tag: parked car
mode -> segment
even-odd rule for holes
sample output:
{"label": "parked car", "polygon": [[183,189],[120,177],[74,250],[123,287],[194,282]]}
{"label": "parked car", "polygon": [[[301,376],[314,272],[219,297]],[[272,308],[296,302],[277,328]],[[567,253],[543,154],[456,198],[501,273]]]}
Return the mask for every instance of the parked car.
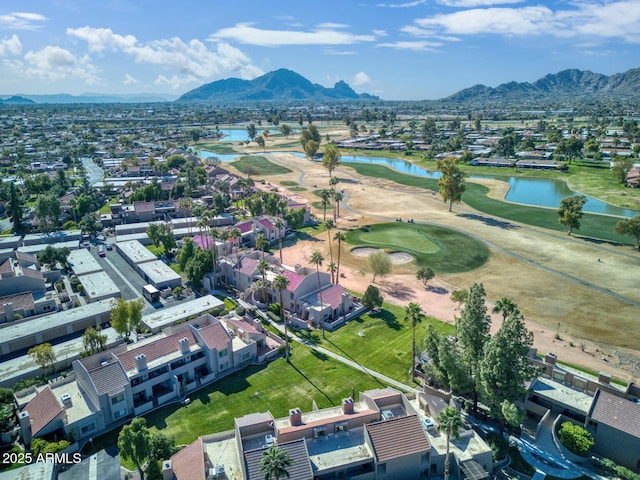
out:
{"label": "parked car", "polygon": [[112,251],[113,247],[113,245],[111,244],[107,244],[106,246],[106,250],[108,251]]}
{"label": "parked car", "polygon": [[106,255],[106,251],[105,253],[104,246],[102,245],[99,246],[98,255],[100,257],[105,257]]}

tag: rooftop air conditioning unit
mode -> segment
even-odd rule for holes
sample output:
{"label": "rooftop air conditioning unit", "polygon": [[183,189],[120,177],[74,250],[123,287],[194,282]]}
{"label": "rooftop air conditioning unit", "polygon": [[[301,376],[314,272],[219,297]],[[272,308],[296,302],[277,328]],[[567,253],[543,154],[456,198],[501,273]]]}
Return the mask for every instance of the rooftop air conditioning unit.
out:
{"label": "rooftop air conditioning unit", "polygon": [[217,477],[221,477],[223,476],[225,472],[225,468],[224,465],[219,465],[217,466],[216,467],[216,475]]}
{"label": "rooftop air conditioning unit", "polygon": [[71,395],[68,393],[63,393],[60,397],[60,399],[64,405],[72,403],[71,402]]}

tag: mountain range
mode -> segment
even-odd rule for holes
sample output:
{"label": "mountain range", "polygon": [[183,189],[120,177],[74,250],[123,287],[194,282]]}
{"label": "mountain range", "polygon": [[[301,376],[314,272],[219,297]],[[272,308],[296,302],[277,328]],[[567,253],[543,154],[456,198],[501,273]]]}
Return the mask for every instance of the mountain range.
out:
{"label": "mountain range", "polygon": [[376,100],[380,100],[378,97],[364,93],[358,94],[344,81],[337,82],[332,89],[311,82],[300,74],[287,69],[278,69],[251,80],[244,80],[236,78],[231,78],[217,81],[203,85],[188,92],[177,99],[178,102],[253,102],[276,101],[282,102],[295,101]]}
{"label": "mountain range", "polygon": [[542,100],[560,97],[609,96],[626,96],[637,95],[640,90],[640,68],[636,68],[609,76],[602,74],[574,69],[567,69],[554,74],[549,74],[531,83],[514,81],[502,84],[494,88],[479,84],[460,91],[442,100],[444,102],[462,103],[469,102],[516,100]]}

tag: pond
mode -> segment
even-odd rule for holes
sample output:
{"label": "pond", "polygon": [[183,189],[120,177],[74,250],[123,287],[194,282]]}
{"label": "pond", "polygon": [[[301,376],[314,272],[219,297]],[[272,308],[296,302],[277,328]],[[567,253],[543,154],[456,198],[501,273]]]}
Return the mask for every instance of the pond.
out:
{"label": "pond", "polygon": [[[245,141],[249,139],[247,129],[229,128],[226,129],[222,128],[220,130],[225,136],[220,139],[220,141],[225,142],[241,142]],[[271,135],[277,134],[281,133],[278,127],[268,126],[269,127],[256,125],[256,131],[257,135],[261,135],[264,130],[269,130]],[[292,134],[292,138],[296,138],[293,133]]]}
{"label": "pond", "polygon": [[[528,177],[517,177],[506,175],[470,175],[471,178],[500,180],[509,183],[510,188],[504,199],[510,202],[553,208],[557,208],[563,198],[573,195],[577,193],[571,190],[564,181],[560,180]],[[435,171],[428,171],[410,162],[400,159],[377,157],[372,157],[360,155],[342,155],[342,161],[348,163],[364,163],[387,166],[402,173],[431,178],[439,178],[442,173]],[[589,212],[619,216],[630,217],[638,215],[640,211],[622,208],[607,203],[586,195],[587,201],[583,208],[584,212]],[[222,162],[230,162],[243,154],[222,155],[198,149],[197,153],[204,158],[216,157]],[[288,153],[304,159],[304,154],[297,152],[270,152],[265,154],[257,154],[267,156],[274,153]]]}

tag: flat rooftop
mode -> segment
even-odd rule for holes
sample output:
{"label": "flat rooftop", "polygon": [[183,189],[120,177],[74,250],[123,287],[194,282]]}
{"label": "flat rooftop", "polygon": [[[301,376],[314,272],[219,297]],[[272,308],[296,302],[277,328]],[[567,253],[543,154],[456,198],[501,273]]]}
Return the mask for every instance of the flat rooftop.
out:
{"label": "flat rooftop", "polygon": [[79,243],[77,239],[72,241],[60,242],[48,244],[41,244],[27,245],[20,247],[17,249],[19,252],[26,253],[34,255],[46,249],[49,245],[55,248],[67,248],[70,250],[77,250],[79,247]]}
{"label": "flat rooftop", "polygon": [[[67,383],[57,382],[50,384],[51,389],[59,403],[64,409],[67,416],[68,423],[72,423],[87,417],[93,413],[80,391],[76,381],[72,381]],[[64,393],[68,393],[71,397],[71,404],[64,405],[60,398]]]}
{"label": "flat rooftop", "polygon": [[[137,240],[132,240],[130,241],[118,241],[116,244],[118,251],[126,258],[136,264],[152,261],[157,261],[157,256],[147,249]],[[140,234],[142,235],[146,237],[146,234]]]}
{"label": "flat rooftop", "polygon": [[539,376],[531,385],[530,390],[539,397],[547,399],[556,404],[566,406],[585,415],[587,414],[593,401],[593,395],[581,390],[544,376]]}
{"label": "flat rooftop", "polygon": [[224,466],[226,475],[228,479],[242,478],[242,467],[239,461],[240,455],[237,448],[234,431],[229,431],[214,435],[203,437],[203,448],[211,464],[216,466],[220,465]]}
{"label": "flat rooftop", "polygon": [[146,327],[155,332],[160,330],[165,327],[175,324],[177,321],[185,319],[192,315],[198,315],[210,309],[224,305],[222,301],[211,295],[205,295],[205,296],[186,302],[174,306],[162,308],[142,317],[142,322]]}
{"label": "flat rooftop", "polygon": [[32,335],[65,325],[74,323],[83,319],[101,315],[111,311],[111,302],[107,300],[84,305],[76,308],[18,322],[14,322],[6,326],[0,328],[0,333],[1,343],[5,343],[10,342],[27,335]]}
{"label": "flat rooftop", "polygon": [[137,266],[149,279],[152,284],[160,284],[168,282],[181,281],[182,280],[181,276],[171,269],[170,267],[160,260],[157,260],[154,255],[154,260],[138,264]]}
{"label": "flat rooftop", "polygon": [[88,298],[93,299],[103,299],[111,297],[119,297],[121,293],[120,289],[106,272],[102,271],[86,274],[78,277]]}
{"label": "flat rooftop", "polygon": [[69,252],[68,262],[76,276],[84,275],[104,270],[103,268],[91,253],[91,252],[84,248]]}
{"label": "flat rooftop", "polygon": [[369,448],[364,439],[364,427],[359,427],[347,431],[328,435],[314,439],[306,439],[307,447],[309,455],[314,471],[330,469],[340,466],[366,463],[373,459],[373,453]]}

